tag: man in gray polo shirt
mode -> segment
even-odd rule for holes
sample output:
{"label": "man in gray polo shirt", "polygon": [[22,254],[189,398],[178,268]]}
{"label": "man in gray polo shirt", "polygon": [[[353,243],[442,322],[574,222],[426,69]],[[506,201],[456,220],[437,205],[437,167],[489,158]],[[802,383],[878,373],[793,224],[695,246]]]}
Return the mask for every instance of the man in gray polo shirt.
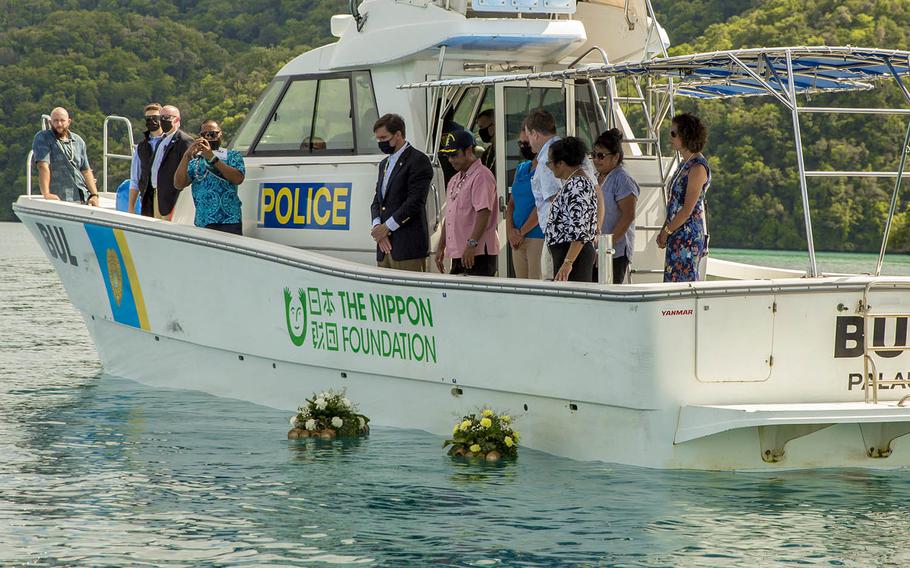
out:
{"label": "man in gray polo shirt", "polygon": [[38,132],[35,136],[33,143],[34,161],[37,167],[39,188],[43,197],[50,200],[59,200],[84,203],[97,207],[99,200],[94,177],[88,161],[85,142],[81,137],[69,130],[71,120],[65,108],[57,107],[51,113],[51,129]]}

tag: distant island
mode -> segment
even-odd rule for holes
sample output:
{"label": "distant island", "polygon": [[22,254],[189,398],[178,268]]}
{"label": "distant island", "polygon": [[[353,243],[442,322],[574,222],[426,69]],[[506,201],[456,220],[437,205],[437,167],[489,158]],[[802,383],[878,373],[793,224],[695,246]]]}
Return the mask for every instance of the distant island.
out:
{"label": "distant island", "polygon": [[[240,3],[197,0],[121,0],[115,10],[108,1],[61,0],[7,4],[0,18],[0,169],[0,221],[16,220],[9,205],[26,189],[25,160],[41,114],[58,105],[68,107],[74,120],[73,130],[85,136],[95,171],[101,176],[102,123],[107,114],[136,118],[149,100],[178,105],[191,132],[205,116],[221,118],[228,140],[277,69],[296,55],[333,40],[329,32],[330,15],[348,11],[347,0],[288,0],[272,3]],[[766,249],[803,249],[805,243],[790,120],[780,105],[766,98],[721,102],[700,102],[678,99],[677,108],[699,113],[711,127],[708,154],[714,175],[708,202],[710,230],[714,246]],[[910,3],[856,0],[653,0],[654,7],[672,42],[671,55],[747,47],[791,45],[849,45],[901,49],[910,49]],[[824,178],[809,182],[816,248],[835,251],[878,251],[893,180]],[[902,117],[808,116],[802,125],[808,168],[896,170],[906,122]],[[837,96],[836,105],[910,107],[896,86],[872,92]],[[903,197],[893,230],[890,251],[910,251],[910,199]],[[113,181],[126,177],[126,163],[112,163]],[[818,106],[828,105],[827,96],[812,100]]]}

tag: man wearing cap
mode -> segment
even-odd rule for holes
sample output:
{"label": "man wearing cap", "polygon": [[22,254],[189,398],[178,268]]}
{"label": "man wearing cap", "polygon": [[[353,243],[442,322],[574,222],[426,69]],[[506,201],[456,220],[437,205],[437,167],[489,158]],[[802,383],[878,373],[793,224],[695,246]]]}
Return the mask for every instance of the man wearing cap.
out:
{"label": "man wearing cap", "polygon": [[470,132],[462,130],[447,135],[441,152],[446,154],[449,162],[457,172],[448,182],[446,201],[446,215],[443,222],[440,240],[435,259],[439,272],[444,272],[444,259],[451,259],[451,274],[464,274],[482,276],[494,276],[497,269],[497,259],[500,246],[497,232],[498,214],[495,178],[490,169],[483,165],[474,153],[475,140]]}
{"label": "man wearing cap", "polygon": [[398,114],[386,114],[375,122],[373,129],[380,151],[389,156],[379,163],[379,175],[371,208],[372,224],[371,235],[377,244],[377,262],[379,267],[422,272],[427,270],[427,257],[429,253],[429,234],[426,216],[426,201],[433,175],[433,171],[429,158],[406,141],[404,120]]}

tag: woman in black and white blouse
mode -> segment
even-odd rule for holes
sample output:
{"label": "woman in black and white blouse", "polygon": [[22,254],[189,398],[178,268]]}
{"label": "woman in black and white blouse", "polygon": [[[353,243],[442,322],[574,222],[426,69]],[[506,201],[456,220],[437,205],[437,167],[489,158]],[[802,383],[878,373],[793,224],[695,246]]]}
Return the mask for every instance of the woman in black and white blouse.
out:
{"label": "woman in black and white blouse", "polygon": [[584,171],[583,165],[587,151],[585,144],[576,137],[568,137],[550,144],[547,165],[558,179],[564,180],[563,187],[554,199],[546,226],[545,237],[546,243],[552,256],[556,281],[579,281],[590,282],[595,258],[593,241],[597,233],[598,191],[594,183]]}

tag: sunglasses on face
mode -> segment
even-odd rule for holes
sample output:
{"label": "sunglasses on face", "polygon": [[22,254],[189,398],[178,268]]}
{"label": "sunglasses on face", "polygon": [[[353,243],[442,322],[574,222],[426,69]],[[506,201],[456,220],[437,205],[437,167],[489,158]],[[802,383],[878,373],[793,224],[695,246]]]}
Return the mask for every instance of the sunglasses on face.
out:
{"label": "sunglasses on face", "polygon": [[200,137],[201,136],[208,139],[216,139],[220,135],[221,131],[216,131],[212,130],[214,131],[204,131],[200,133]]}
{"label": "sunglasses on face", "polygon": [[615,153],[592,152],[590,155],[592,159],[602,160],[609,156],[615,155],[613,154]]}

